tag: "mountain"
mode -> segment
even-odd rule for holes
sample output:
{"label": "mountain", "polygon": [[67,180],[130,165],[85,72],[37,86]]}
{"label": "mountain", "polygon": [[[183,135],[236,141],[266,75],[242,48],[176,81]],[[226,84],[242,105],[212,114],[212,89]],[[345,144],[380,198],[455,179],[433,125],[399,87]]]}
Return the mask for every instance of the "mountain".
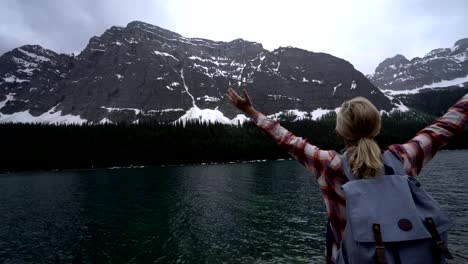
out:
{"label": "mountain", "polygon": [[243,122],[246,118],[230,105],[224,95],[229,86],[236,89],[247,88],[257,108],[266,114],[275,116],[294,115],[296,119],[315,118],[338,107],[345,100],[357,96],[368,97],[380,110],[389,111],[395,108],[387,97],[347,61],[324,53],[317,53],[291,47],[282,47],[272,51],[265,50],[261,44],[238,39],[228,42],[215,41],[198,38],[188,38],[162,28],[135,20],[124,27],[112,27],[99,36],[92,37],[86,47],[78,56],[59,54],[36,45],[28,45],[15,49],[0,56],[0,122],[22,122],[71,123],[140,122],[148,120],[168,122],[196,119],[208,122],[234,123]]}
{"label": "mountain", "polygon": [[399,54],[391,58],[387,58],[381,63],[377,67],[374,74],[368,77],[374,85],[383,90],[394,90],[398,91],[450,86],[463,83],[468,81],[468,38],[457,40],[452,48],[439,48],[431,51],[422,58],[417,57],[410,60]]}

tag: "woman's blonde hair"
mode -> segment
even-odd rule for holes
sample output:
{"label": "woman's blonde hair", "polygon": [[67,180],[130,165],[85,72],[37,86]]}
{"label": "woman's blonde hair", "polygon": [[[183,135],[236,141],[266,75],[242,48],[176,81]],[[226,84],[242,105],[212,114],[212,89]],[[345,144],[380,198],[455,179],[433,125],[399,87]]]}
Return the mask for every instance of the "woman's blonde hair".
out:
{"label": "woman's blonde hair", "polygon": [[372,178],[383,174],[383,163],[381,150],[373,138],[380,133],[381,123],[380,114],[376,107],[368,100],[362,97],[357,97],[343,103],[340,110],[337,115],[336,128],[336,132],[345,140],[347,151],[347,158],[352,171],[355,175],[361,178]]}

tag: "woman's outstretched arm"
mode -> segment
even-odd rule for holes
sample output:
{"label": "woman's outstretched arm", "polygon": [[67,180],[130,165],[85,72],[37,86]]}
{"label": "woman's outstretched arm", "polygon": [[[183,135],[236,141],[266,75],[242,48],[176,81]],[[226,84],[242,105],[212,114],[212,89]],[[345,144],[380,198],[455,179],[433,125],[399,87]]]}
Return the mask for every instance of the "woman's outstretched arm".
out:
{"label": "woman's outstretched arm", "polygon": [[245,89],[243,92],[245,98],[240,97],[234,90],[229,89],[227,95],[232,104],[245,113],[257,125],[279,145],[313,173],[317,181],[324,199],[333,238],[332,254],[336,257],[342,239],[346,223],[346,210],[344,193],[340,187],[348,180],[343,170],[342,160],[338,154],[334,151],[324,151],[309,143],[304,139],[295,136],[290,132],[281,126],[278,121],[269,118],[255,110],[249,97]]}
{"label": "woman's outstretched arm", "polygon": [[313,145],[308,143],[305,139],[296,136],[280,125],[278,121],[269,118],[256,110],[253,106],[250,98],[245,89],[243,91],[245,98],[240,97],[231,87],[226,95],[233,105],[250,117],[255,124],[257,125],[269,136],[284,150],[290,154],[304,166],[311,169],[315,175],[317,177],[321,176],[332,161],[336,158],[336,163],[341,162],[335,151],[324,151]]}
{"label": "woman's outstretched arm", "polygon": [[465,124],[468,122],[468,93],[449,109],[447,113],[437,120],[431,125],[423,129],[413,138],[404,144],[396,144],[389,146],[389,150],[393,152],[402,159],[403,166],[408,175],[415,176],[419,174],[421,170],[434,156],[439,149],[445,145],[455,136],[461,133]]}

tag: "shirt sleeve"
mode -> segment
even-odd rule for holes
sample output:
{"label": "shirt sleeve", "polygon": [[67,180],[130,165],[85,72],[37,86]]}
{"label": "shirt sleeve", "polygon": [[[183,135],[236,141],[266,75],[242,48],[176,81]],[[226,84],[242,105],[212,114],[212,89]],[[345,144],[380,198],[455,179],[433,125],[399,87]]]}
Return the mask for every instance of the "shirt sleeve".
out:
{"label": "shirt sleeve", "polygon": [[257,114],[252,117],[252,121],[277,143],[282,149],[286,151],[304,166],[312,171],[316,177],[321,176],[330,163],[337,156],[335,151],[327,151],[319,149],[318,147],[311,144],[305,139],[296,136],[280,125],[278,121],[268,118],[264,114],[257,112]]}
{"label": "shirt sleeve", "polygon": [[467,122],[468,118],[468,93],[449,109],[447,113],[437,120],[431,125],[423,129],[413,138],[404,144],[396,144],[389,146],[389,150],[396,154],[401,159],[404,168],[409,175],[414,176],[418,175],[423,167],[431,160],[439,149],[448,143],[450,139],[462,132],[464,126]]}

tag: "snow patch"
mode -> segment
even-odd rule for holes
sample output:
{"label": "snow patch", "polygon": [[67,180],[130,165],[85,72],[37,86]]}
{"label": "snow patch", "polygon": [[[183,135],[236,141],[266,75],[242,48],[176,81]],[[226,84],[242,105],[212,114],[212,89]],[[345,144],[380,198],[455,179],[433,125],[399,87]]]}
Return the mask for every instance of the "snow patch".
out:
{"label": "snow patch", "polygon": [[468,52],[462,52],[464,53],[460,53],[452,57],[458,62],[461,63],[466,61],[467,59],[468,61]]}
{"label": "snow patch", "polygon": [[14,57],[12,57],[12,58],[14,62],[23,66],[26,68],[33,67],[33,68],[37,68],[38,66],[38,64],[33,62],[30,62],[20,58]]}
{"label": "snow patch", "polygon": [[292,121],[297,121],[307,119],[309,119],[307,115],[308,115],[308,113],[304,111],[301,111],[297,109],[290,109],[292,110],[287,110],[276,113],[272,115],[270,115],[267,117],[273,118],[277,118],[281,116],[282,115],[292,116],[296,116],[296,118]]}
{"label": "snow patch", "polygon": [[13,75],[9,74],[7,76],[3,77],[4,81],[5,82],[10,83],[14,83],[31,82],[28,80],[24,79],[20,79],[17,77]]}
{"label": "snow patch", "polygon": [[115,74],[119,81],[120,80],[124,78],[124,76],[119,74]]}
{"label": "snow patch", "polygon": [[280,67],[281,62],[279,61],[276,69],[273,70],[277,72],[278,72]]}
{"label": "snow patch", "polygon": [[269,115],[266,117],[278,119],[282,116],[295,116],[295,119],[292,121],[309,120],[317,120],[326,114],[334,111],[337,112],[341,109],[339,108],[334,109],[336,110],[323,109],[319,108],[309,113],[310,112],[302,111],[295,109],[281,111],[277,113]]}
{"label": "snow patch", "polygon": [[241,125],[248,121],[250,121],[250,118],[249,118],[243,114],[239,114],[231,120],[231,124],[235,125],[239,124]]}
{"label": "snow patch", "polygon": [[197,97],[196,99],[197,101],[202,100],[204,100],[206,102],[217,102],[221,100],[220,98],[216,97],[211,97],[207,95],[206,95],[202,97]]}
{"label": "snow patch", "polygon": [[204,72],[204,74],[208,75],[211,79],[213,76],[213,74],[209,74],[209,68],[198,64],[194,63],[194,67],[199,68],[201,68]]}
{"label": "snow patch", "polygon": [[467,76],[457,78],[450,80],[442,80],[442,81],[426,85],[425,85],[422,87],[416,89],[432,88],[441,87],[445,87],[457,85],[461,84],[465,82],[468,82],[468,75],[465,75]]}
{"label": "snow patch", "polygon": [[214,75],[216,76],[220,76],[227,77],[228,73],[225,71],[221,70],[217,68],[216,67],[216,71]]}
{"label": "snow patch", "polygon": [[409,108],[406,106],[400,101],[398,101],[400,102],[395,104],[396,106],[396,108],[394,108],[390,111],[392,112],[396,111],[405,112],[409,111]]}
{"label": "snow patch", "polygon": [[274,99],[272,100],[278,100],[283,99],[297,101],[301,101],[300,99],[296,98],[294,98],[282,95],[272,94],[268,94],[267,97],[270,97]]}
{"label": "snow patch", "polygon": [[18,48],[19,51],[28,56],[34,59],[35,61],[40,62],[46,62],[51,60],[47,58],[46,57],[35,54],[24,50],[20,48]]}
{"label": "snow patch", "polygon": [[333,87],[333,96],[335,93],[337,88],[338,88],[343,85],[341,84],[343,83],[339,83],[339,84]]}
{"label": "snow patch", "polygon": [[357,85],[355,81],[353,80],[351,84],[350,90],[352,90],[356,89]]}
{"label": "snow patch", "polygon": [[125,38],[124,38],[126,42],[130,43],[131,44],[135,44],[139,42],[137,41],[136,41],[133,37],[129,40]]}
{"label": "snow patch", "polygon": [[141,109],[131,108],[119,108],[109,107],[101,106],[102,109],[106,109],[108,112],[112,112],[127,111],[132,111],[137,115],[143,111]]}
{"label": "snow patch", "polygon": [[198,120],[203,123],[213,124],[217,123],[229,125],[235,125],[242,124],[250,119],[242,114],[237,115],[235,118],[231,119],[225,117],[223,113],[216,109],[201,109],[196,106],[191,107],[187,112],[181,117],[172,123],[177,124],[182,124],[184,127],[188,121],[194,120]]}
{"label": "snow patch", "polygon": [[197,56],[191,56],[187,58],[191,60],[197,60],[203,62],[207,62],[217,65],[215,66],[220,66],[220,65],[224,66],[228,64],[228,63],[223,62],[219,62],[216,60],[220,60],[224,61],[228,59],[229,58],[224,58],[220,57],[216,58],[214,57],[210,57],[213,59],[204,59]]}
{"label": "snow patch", "polygon": [[231,120],[230,120],[226,117],[225,117],[223,113],[216,109],[215,110],[209,109],[201,109],[194,105],[194,106],[187,111],[184,115],[175,121],[173,122],[176,123],[181,123],[184,127],[188,121],[193,120],[198,120],[203,123],[212,123],[231,124]]}
{"label": "snow patch", "polygon": [[336,112],[336,108],[335,110],[331,110],[319,108],[311,112],[310,113],[312,120],[316,120],[322,117],[322,116],[331,112],[334,111]]}
{"label": "snow patch", "polygon": [[[182,67],[181,72],[181,77],[183,84],[184,87],[187,94],[191,97],[192,101],[193,107],[199,109],[196,106],[195,99],[193,95],[189,92],[189,89],[187,85],[186,84],[183,72],[184,72],[184,70]],[[184,124],[185,126],[185,123]]]}
{"label": "snow patch", "polygon": [[467,76],[453,79],[451,80],[442,80],[442,81],[426,85],[425,85],[421,87],[408,90],[401,90],[397,91],[393,90],[381,90],[384,94],[389,95],[413,94],[416,94],[420,92],[420,90],[427,89],[432,89],[442,87],[446,87],[451,86],[460,85],[466,82],[468,82],[468,74]]}
{"label": "snow patch", "polygon": [[316,83],[322,84],[325,82],[321,80],[312,79],[311,82]]}
{"label": "snow patch", "polygon": [[13,93],[10,93],[6,95],[6,99],[5,100],[0,102],[0,109],[1,109],[5,106],[8,101],[13,101],[14,99]]}
{"label": "snow patch", "polygon": [[62,115],[60,111],[55,111],[55,106],[48,111],[44,113],[39,116],[34,116],[30,114],[28,110],[7,115],[0,113],[0,123],[35,123],[56,124],[83,124],[87,122],[87,120],[83,119],[79,116],[69,114],[67,115]]}
{"label": "snow patch", "polygon": [[19,69],[18,72],[22,72],[30,76],[32,75],[34,70],[37,70],[33,68],[27,68],[25,69]]}
{"label": "snow patch", "polygon": [[387,114],[391,114],[395,112],[405,112],[409,111],[409,108],[400,101],[398,99],[398,103],[394,103],[394,107],[388,112],[384,110],[380,110],[380,115]]}
{"label": "snow patch", "polygon": [[177,108],[173,109],[169,109],[155,110],[149,110],[148,113],[163,113],[172,112],[176,112],[185,111],[181,108]]}
{"label": "snow patch", "polygon": [[114,123],[110,120],[106,118],[103,118],[100,122],[99,120],[99,124],[112,124]]}
{"label": "snow patch", "polygon": [[179,61],[179,59],[178,59],[172,55],[168,53],[165,52],[155,51],[154,52],[156,55],[169,57],[177,61]]}

